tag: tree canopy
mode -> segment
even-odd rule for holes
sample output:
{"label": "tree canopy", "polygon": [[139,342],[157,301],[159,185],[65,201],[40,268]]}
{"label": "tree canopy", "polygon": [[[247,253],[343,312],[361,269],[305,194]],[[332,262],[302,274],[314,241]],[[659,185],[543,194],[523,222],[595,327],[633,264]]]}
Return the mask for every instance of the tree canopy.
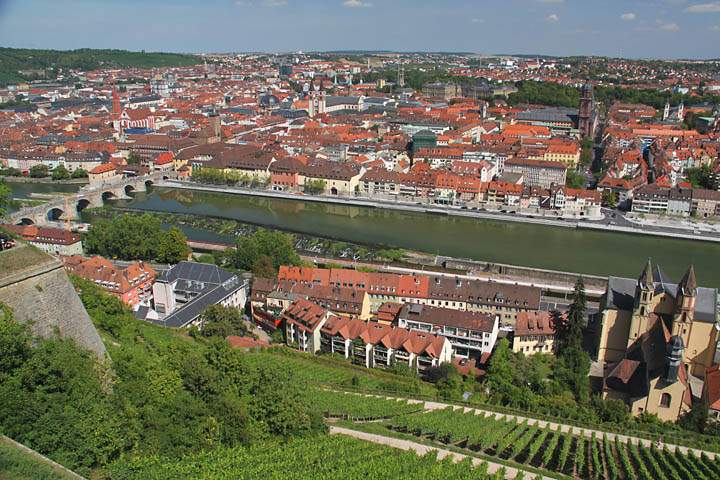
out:
{"label": "tree canopy", "polygon": [[124,214],[110,219],[101,219],[92,225],[84,238],[83,244],[86,252],[116,259],[156,261],[164,263],[176,263],[187,258],[190,252],[185,235],[177,227],[172,227],[168,230],[163,230],[161,223],[153,215],[145,214],[140,216]]}

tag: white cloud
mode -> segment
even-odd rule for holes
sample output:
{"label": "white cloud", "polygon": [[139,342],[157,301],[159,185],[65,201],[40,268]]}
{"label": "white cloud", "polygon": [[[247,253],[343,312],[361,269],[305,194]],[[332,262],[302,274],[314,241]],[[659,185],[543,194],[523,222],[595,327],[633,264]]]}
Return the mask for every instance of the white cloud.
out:
{"label": "white cloud", "polygon": [[620,16],[621,20],[626,21],[634,21],[637,17],[635,13],[627,12],[629,13],[624,13]]}
{"label": "white cloud", "polygon": [[265,6],[270,7],[278,7],[285,6],[289,3],[288,2],[287,0],[263,0],[262,4]]}
{"label": "white cloud", "polygon": [[476,18],[472,18],[471,21],[473,23],[485,23],[485,20],[483,19]]}
{"label": "white cloud", "polygon": [[551,4],[559,4],[564,2],[564,0],[536,0],[540,3]]}
{"label": "white cloud", "polygon": [[671,22],[668,23],[660,22],[659,21],[659,25],[660,29],[665,31],[672,32],[676,32],[680,30],[680,28],[677,23]]}
{"label": "white cloud", "polygon": [[711,30],[715,32],[720,32],[720,25],[715,25],[711,27]]}
{"label": "white cloud", "polygon": [[236,0],[235,3],[235,5],[240,6],[251,6],[252,4],[252,2],[244,0]]}
{"label": "white cloud", "polygon": [[361,0],[347,0],[343,2],[344,7],[355,8],[367,8],[372,7],[373,3],[365,2]]}
{"label": "white cloud", "polygon": [[546,17],[546,21],[551,22],[557,22],[559,21],[559,17],[557,14],[553,13],[554,14],[550,14]]}
{"label": "white cloud", "polygon": [[700,4],[696,4],[688,6],[684,11],[691,13],[720,13],[720,2],[715,2]]}

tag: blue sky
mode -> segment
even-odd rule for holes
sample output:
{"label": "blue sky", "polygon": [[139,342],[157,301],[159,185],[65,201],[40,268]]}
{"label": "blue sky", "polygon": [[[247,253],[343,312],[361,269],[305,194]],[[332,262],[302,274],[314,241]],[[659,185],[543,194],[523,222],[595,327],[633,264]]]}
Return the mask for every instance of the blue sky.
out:
{"label": "blue sky", "polygon": [[70,49],[87,47],[158,51],[183,51],[196,52],[370,49],[444,51],[468,51],[482,53],[594,54],[631,57],[696,58],[720,58],[720,0],[314,0],[0,0],[0,46]]}

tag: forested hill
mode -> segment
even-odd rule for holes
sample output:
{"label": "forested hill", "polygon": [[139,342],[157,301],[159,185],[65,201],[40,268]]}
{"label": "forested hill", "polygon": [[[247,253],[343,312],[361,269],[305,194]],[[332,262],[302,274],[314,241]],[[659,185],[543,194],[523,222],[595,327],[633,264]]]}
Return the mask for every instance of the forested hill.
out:
{"label": "forested hill", "polygon": [[[134,52],[122,50],[79,49],[66,51],[54,50],[0,48],[0,85],[44,78],[53,79],[58,69],[72,69],[91,70],[103,67],[136,67],[141,68],[187,66],[200,63],[200,57],[187,54],[148,52]],[[47,71],[44,77],[41,71]]]}

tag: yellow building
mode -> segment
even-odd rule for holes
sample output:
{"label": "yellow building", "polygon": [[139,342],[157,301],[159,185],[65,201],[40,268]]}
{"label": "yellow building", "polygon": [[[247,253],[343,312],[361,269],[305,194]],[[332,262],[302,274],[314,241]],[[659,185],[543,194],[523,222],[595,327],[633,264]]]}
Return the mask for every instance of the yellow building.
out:
{"label": "yellow building", "polygon": [[717,336],[715,326],[718,319],[717,290],[697,286],[694,268],[690,267],[679,284],[670,283],[658,266],[653,267],[649,261],[638,280],[609,277],[607,290],[601,301],[602,314],[598,348],[598,362],[603,368],[603,397],[621,399],[629,405],[633,414],[646,412],[656,414],[660,419],[673,421],[690,409],[692,402],[690,386],[691,375],[701,382],[713,361]]}
{"label": "yellow building", "polygon": [[534,312],[519,312],[517,316],[512,345],[514,352],[520,352],[527,356],[537,353],[541,353],[554,354],[556,350],[556,334],[552,322],[552,318],[550,312],[546,311],[538,311]]}
{"label": "yellow building", "polygon": [[569,167],[576,167],[579,161],[581,154],[581,150],[579,146],[573,142],[569,144],[555,144],[549,145],[543,156],[543,160],[547,161],[563,163]]}

